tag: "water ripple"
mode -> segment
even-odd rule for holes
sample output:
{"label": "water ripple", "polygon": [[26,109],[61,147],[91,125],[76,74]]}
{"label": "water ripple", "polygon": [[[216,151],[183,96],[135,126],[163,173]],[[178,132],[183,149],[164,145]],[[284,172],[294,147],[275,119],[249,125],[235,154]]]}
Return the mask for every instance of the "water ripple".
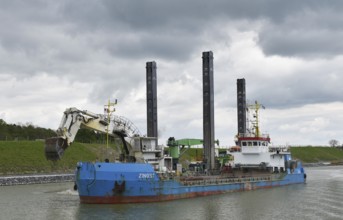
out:
{"label": "water ripple", "polygon": [[149,219],[185,219],[190,220],[195,219],[199,220],[234,219],[251,219],[255,220],[264,219],[290,220],[297,219],[313,220],[330,219],[343,219],[343,166],[335,167],[314,167],[306,169],[308,176],[307,183],[303,184],[252,191],[231,193],[220,195],[158,203],[115,205],[94,205],[80,204],[76,192],[72,191],[73,184],[52,184],[0,187],[0,212],[3,219],[43,219],[137,219],[142,220]]}

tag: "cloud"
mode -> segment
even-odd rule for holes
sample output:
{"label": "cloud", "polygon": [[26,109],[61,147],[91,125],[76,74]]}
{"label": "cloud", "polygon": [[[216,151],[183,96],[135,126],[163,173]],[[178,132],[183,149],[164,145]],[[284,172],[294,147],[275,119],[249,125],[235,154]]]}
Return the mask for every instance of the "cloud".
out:
{"label": "cloud", "polygon": [[[4,116],[4,120],[9,123],[15,123],[20,122],[22,123],[31,122],[35,125],[50,128],[56,128],[58,125],[64,110],[69,107],[76,106],[84,106],[86,102],[84,94],[87,94],[88,85],[85,83],[76,82],[72,83],[54,76],[50,76],[45,73],[41,73],[29,78],[16,78],[10,75],[0,75],[0,91],[2,95],[0,99],[2,106],[0,114]],[[88,108],[93,106],[87,104]]]}
{"label": "cloud", "polygon": [[[236,78],[245,78],[247,83],[247,98],[251,101],[257,100],[271,110],[270,120],[275,119],[275,123],[267,124],[276,136],[283,140],[288,139],[296,143],[327,143],[326,139],[341,135],[336,124],[343,122],[339,116],[342,102],[342,58],[342,3],[338,1],[274,1],[270,0],[248,1],[228,1],[220,0],[201,2],[195,0],[164,2],[155,0],[139,1],[108,0],[92,1],[88,0],[78,1],[20,1],[15,0],[3,2],[0,11],[0,63],[1,95],[0,100],[3,104],[0,114],[8,122],[27,122],[56,129],[64,108],[73,106],[100,113],[108,99],[118,99],[117,114],[126,116],[137,125],[143,134],[146,130],[145,89],[145,66],[147,61],[155,60],[157,64],[159,123],[162,141],[173,135],[177,138],[189,137],[202,138],[202,69],[201,52],[210,50],[214,51],[214,67],[216,122],[216,137],[225,145],[231,145],[233,136],[236,132]],[[323,136],[311,134],[316,132],[312,127],[317,127]],[[308,136],[302,140],[298,133]],[[309,116],[300,112],[310,112]]]}
{"label": "cloud", "polygon": [[340,40],[343,34],[340,24],[342,23],[342,16],[339,14],[342,9],[342,2],[336,1],[325,2],[311,1],[295,10],[293,10],[281,20],[277,20],[269,19],[265,26],[260,30],[259,37],[260,41],[259,42],[265,54],[270,55],[292,56],[310,59],[314,59],[322,57],[332,58],[338,54],[343,52],[343,45]]}
{"label": "cloud", "polygon": [[343,119],[340,115],[336,114],[343,109],[343,102],[332,102],[334,103],[320,104],[312,104],[294,108],[284,109],[267,109],[261,112],[262,116],[262,130],[266,131],[271,134],[272,141],[277,144],[285,144],[287,143],[293,146],[302,145],[310,145],[316,143],[320,143],[324,145],[328,145],[328,141],[332,139],[338,139],[343,134],[339,128],[339,125]]}

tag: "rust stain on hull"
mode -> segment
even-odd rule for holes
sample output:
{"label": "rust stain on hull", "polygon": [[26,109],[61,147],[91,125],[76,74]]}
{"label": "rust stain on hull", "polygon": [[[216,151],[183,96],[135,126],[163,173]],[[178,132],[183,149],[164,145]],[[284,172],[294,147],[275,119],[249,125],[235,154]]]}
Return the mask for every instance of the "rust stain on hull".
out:
{"label": "rust stain on hull", "polygon": [[118,183],[118,181],[115,181],[114,188],[112,190],[114,196],[120,194],[122,194],[125,190],[126,186],[126,182],[124,181],[121,182],[123,183]]}

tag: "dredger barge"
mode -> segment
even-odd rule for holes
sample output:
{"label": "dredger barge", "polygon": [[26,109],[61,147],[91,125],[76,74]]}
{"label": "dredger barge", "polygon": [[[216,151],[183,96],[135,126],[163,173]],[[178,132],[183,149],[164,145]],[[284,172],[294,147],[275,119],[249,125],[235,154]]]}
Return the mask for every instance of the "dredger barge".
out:
{"label": "dredger barge", "polygon": [[[238,191],[250,190],[295,184],[305,183],[306,175],[300,161],[293,160],[287,148],[270,146],[270,136],[260,133],[258,117],[258,113],[262,105],[257,102],[251,105],[246,104],[245,91],[245,79],[237,79],[237,102],[238,132],[235,138],[236,146],[232,147],[225,152],[228,157],[222,158],[215,153],[214,126],[213,71],[213,55],[211,51],[203,53],[203,140],[203,161],[193,166],[183,168],[179,162],[180,148],[175,138],[168,138],[168,154],[165,154],[165,148],[157,143],[157,113],[156,62],[147,62],[147,137],[140,135],[137,128],[126,118],[110,115],[112,103],[108,103],[105,110],[107,114],[96,114],[74,108],[70,108],[65,111],[60,125],[57,131],[57,137],[47,139],[45,143],[45,155],[48,160],[60,160],[65,150],[72,144],[79,128],[87,128],[118,137],[123,141],[123,151],[118,158],[111,158],[105,162],[78,162],[75,177],[75,181],[81,203],[108,204],[148,202],[155,202],[209,195]],[[249,125],[247,118],[249,113],[253,114],[254,119]]]}

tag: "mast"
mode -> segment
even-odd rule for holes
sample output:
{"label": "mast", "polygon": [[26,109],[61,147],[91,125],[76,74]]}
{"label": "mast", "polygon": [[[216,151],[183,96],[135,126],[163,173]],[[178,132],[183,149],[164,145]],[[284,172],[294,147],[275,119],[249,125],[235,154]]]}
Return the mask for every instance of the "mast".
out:
{"label": "mast", "polygon": [[244,134],[247,132],[246,123],[246,90],[245,79],[243,78],[241,79],[237,79],[237,118],[238,134],[236,135]]}
{"label": "mast", "polygon": [[215,148],[214,144],[215,140],[214,116],[214,88],[213,83],[214,85],[213,76],[213,54],[212,50],[207,52],[203,52],[202,56],[203,62],[203,129],[204,151],[204,157],[206,165],[206,168],[209,172],[215,168]]}
{"label": "mast", "polygon": [[153,137],[158,138],[158,128],[157,97],[157,84],[156,67],[156,63],[157,62],[153,61],[151,62],[147,62],[146,65],[146,87],[147,93],[146,91],[147,97],[147,136],[149,137]]}
{"label": "mast", "polygon": [[249,105],[248,104],[248,109],[250,109],[254,111],[253,118],[256,120],[252,120],[252,121],[253,128],[255,132],[255,137],[261,137],[261,135],[259,125],[259,109],[261,108],[265,109],[265,107],[261,104],[256,101],[254,102],[256,103]]}

